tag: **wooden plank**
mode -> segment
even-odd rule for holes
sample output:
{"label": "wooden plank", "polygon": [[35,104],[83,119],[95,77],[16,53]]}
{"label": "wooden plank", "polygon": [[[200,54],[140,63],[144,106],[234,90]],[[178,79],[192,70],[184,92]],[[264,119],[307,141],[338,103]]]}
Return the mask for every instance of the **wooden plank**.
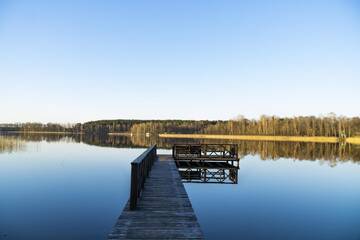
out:
{"label": "wooden plank", "polygon": [[204,237],[189,199],[174,161],[170,155],[159,155],[153,166],[149,176],[146,180],[140,197],[135,210],[131,212],[129,201],[126,205],[111,232],[108,236],[108,239],[204,239]]}

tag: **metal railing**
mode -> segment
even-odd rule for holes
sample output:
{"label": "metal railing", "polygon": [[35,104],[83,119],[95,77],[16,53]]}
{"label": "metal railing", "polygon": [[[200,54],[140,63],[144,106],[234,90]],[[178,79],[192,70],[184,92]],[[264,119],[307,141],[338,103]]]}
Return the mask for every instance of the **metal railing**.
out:
{"label": "metal railing", "polygon": [[211,160],[238,161],[238,146],[235,144],[174,144],[172,150],[173,158],[176,160]]}
{"label": "metal railing", "polygon": [[131,163],[131,177],[130,200],[130,210],[134,210],[136,208],[138,199],[140,197],[142,189],[143,189],[146,178],[149,176],[150,171],[153,164],[156,159],[157,153],[157,149],[156,145],[153,145],[153,146],[149,148],[132,162]]}

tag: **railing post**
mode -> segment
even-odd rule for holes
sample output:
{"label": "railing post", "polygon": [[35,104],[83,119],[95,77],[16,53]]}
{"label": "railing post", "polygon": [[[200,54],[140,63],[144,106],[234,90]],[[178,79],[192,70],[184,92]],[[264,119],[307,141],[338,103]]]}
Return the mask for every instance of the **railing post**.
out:
{"label": "railing post", "polygon": [[134,210],[136,207],[138,196],[138,188],[139,184],[138,183],[138,164],[135,163],[131,163],[131,180],[130,197],[130,210]]}

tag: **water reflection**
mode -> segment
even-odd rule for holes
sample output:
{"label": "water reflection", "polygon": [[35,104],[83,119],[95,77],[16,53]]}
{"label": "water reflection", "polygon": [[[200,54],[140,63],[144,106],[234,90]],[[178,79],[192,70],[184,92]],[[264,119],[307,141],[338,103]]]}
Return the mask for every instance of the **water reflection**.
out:
{"label": "water reflection", "polygon": [[84,137],[83,141],[89,144],[117,147],[147,147],[157,143],[158,148],[169,149],[175,144],[184,143],[189,144],[204,143],[202,144],[219,143],[233,143],[238,144],[239,157],[241,158],[248,155],[259,155],[262,160],[270,159],[275,160],[282,158],[290,158],[298,160],[323,160],[328,162],[331,166],[335,166],[337,162],[344,162],[348,161],[355,162],[360,162],[360,146],[358,145],[334,143],[317,143],[295,142],[280,142],[258,141],[246,141],[226,140],[204,139],[169,139],[133,135],[132,137],[116,136],[101,137],[101,136]]}
{"label": "water reflection", "polygon": [[337,163],[351,161],[349,162],[360,163],[360,145],[333,143],[316,143],[294,142],[238,141],[231,140],[195,139],[168,139],[153,137],[146,137],[145,135],[121,136],[93,135],[75,135],[53,134],[13,134],[5,136],[0,136],[0,152],[18,151],[25,148],[25,141],[39,141],[54,142],[58,141],[71,142],[81,142],[86,144],[106,147],[127,148],[144,148],[157,143],[158,149],[171,149],[173,144],[184,143],[190,144],[195,143],[233,143],[238,144],[239,157],[242,158],[248,155],[259,155],[262,160],[270,159],[275,160],[282,158],[290,158],[296,160],[322,160],[319,162],[328,164],[335,167]]}
{"label": "water reflection", "polygon": [[[121,211],[128,198],[130,173],[130,161],[145,150],[129,148],[144,148],[156,143],[160,149],[170,149],[174,143],[238,143],[241,171],[225,170],[224,166],[179,166],[184,182],[225,182],[238,184],[185,184],[186,190],[207,239],[255,239],[358,239],[359,233],[358,222],[360,210],[359,176],[360,146],[323,143],[252,142],[242,141],[175,139],[161,139],[143,136],[126,137],[122,136],[31,134],[14,134],[0,137],[0,153],[10,152],[14,154],[0,154],[0,190],[1,194],[0,209],[0,239],[104,239]],[[35,146],[39,146],[42,151],[15,154],[16,151],[30,150]],[[317,162],[325,163],[336,168],[321,166]],[[265,159],[282,160],[275,161]]]}
{"label": "water reflection", "polygon": [[13,136],[1,136],[0,134],[0,153],[6,152],[9,153],[13,152],[24,151],[25,149],[25,141]]}
{"label": "water reflection", "polygon": [[200,166],[186,162],[188,163],[183,163],[178,166],[179,172],[183,182],[202,183],[225,183],[238,184],[238,173],[239,169],[235,167],[229,166],[227,164],[223,163],[212,164],[208,162],[209,163],[204,163],[204,166]]}
{"label": "water reflection", "polygon": [[74,143],[74,138],[70,136],[41,136],[37,134],[32,136],[2,136],[2,146],[5,146],[0,154],[0,239],[9,240],[27,239],[31,240],[52,239],[105,239],[129,197],[130,163],[135,157],[142,153],[144,149],[106,148]]}

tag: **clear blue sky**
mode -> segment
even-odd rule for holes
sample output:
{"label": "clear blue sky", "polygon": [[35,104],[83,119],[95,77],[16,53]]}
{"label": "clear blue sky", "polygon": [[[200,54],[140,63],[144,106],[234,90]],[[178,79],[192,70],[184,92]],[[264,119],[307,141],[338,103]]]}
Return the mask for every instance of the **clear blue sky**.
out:
{"label": "clear blue sky", "polygon": [[31,121],[74,122],[101,119],[125,118],[154,119],[228,119],[240,114],[250,118],[256,118],[262,114],[283,116],[306,115],[317,115],[332,112],[349,116],[360,116],[360,3],[356,1],[196,1],[189,0],[173,1],[23,1],[0,1],[0,122],[16,122]]}

